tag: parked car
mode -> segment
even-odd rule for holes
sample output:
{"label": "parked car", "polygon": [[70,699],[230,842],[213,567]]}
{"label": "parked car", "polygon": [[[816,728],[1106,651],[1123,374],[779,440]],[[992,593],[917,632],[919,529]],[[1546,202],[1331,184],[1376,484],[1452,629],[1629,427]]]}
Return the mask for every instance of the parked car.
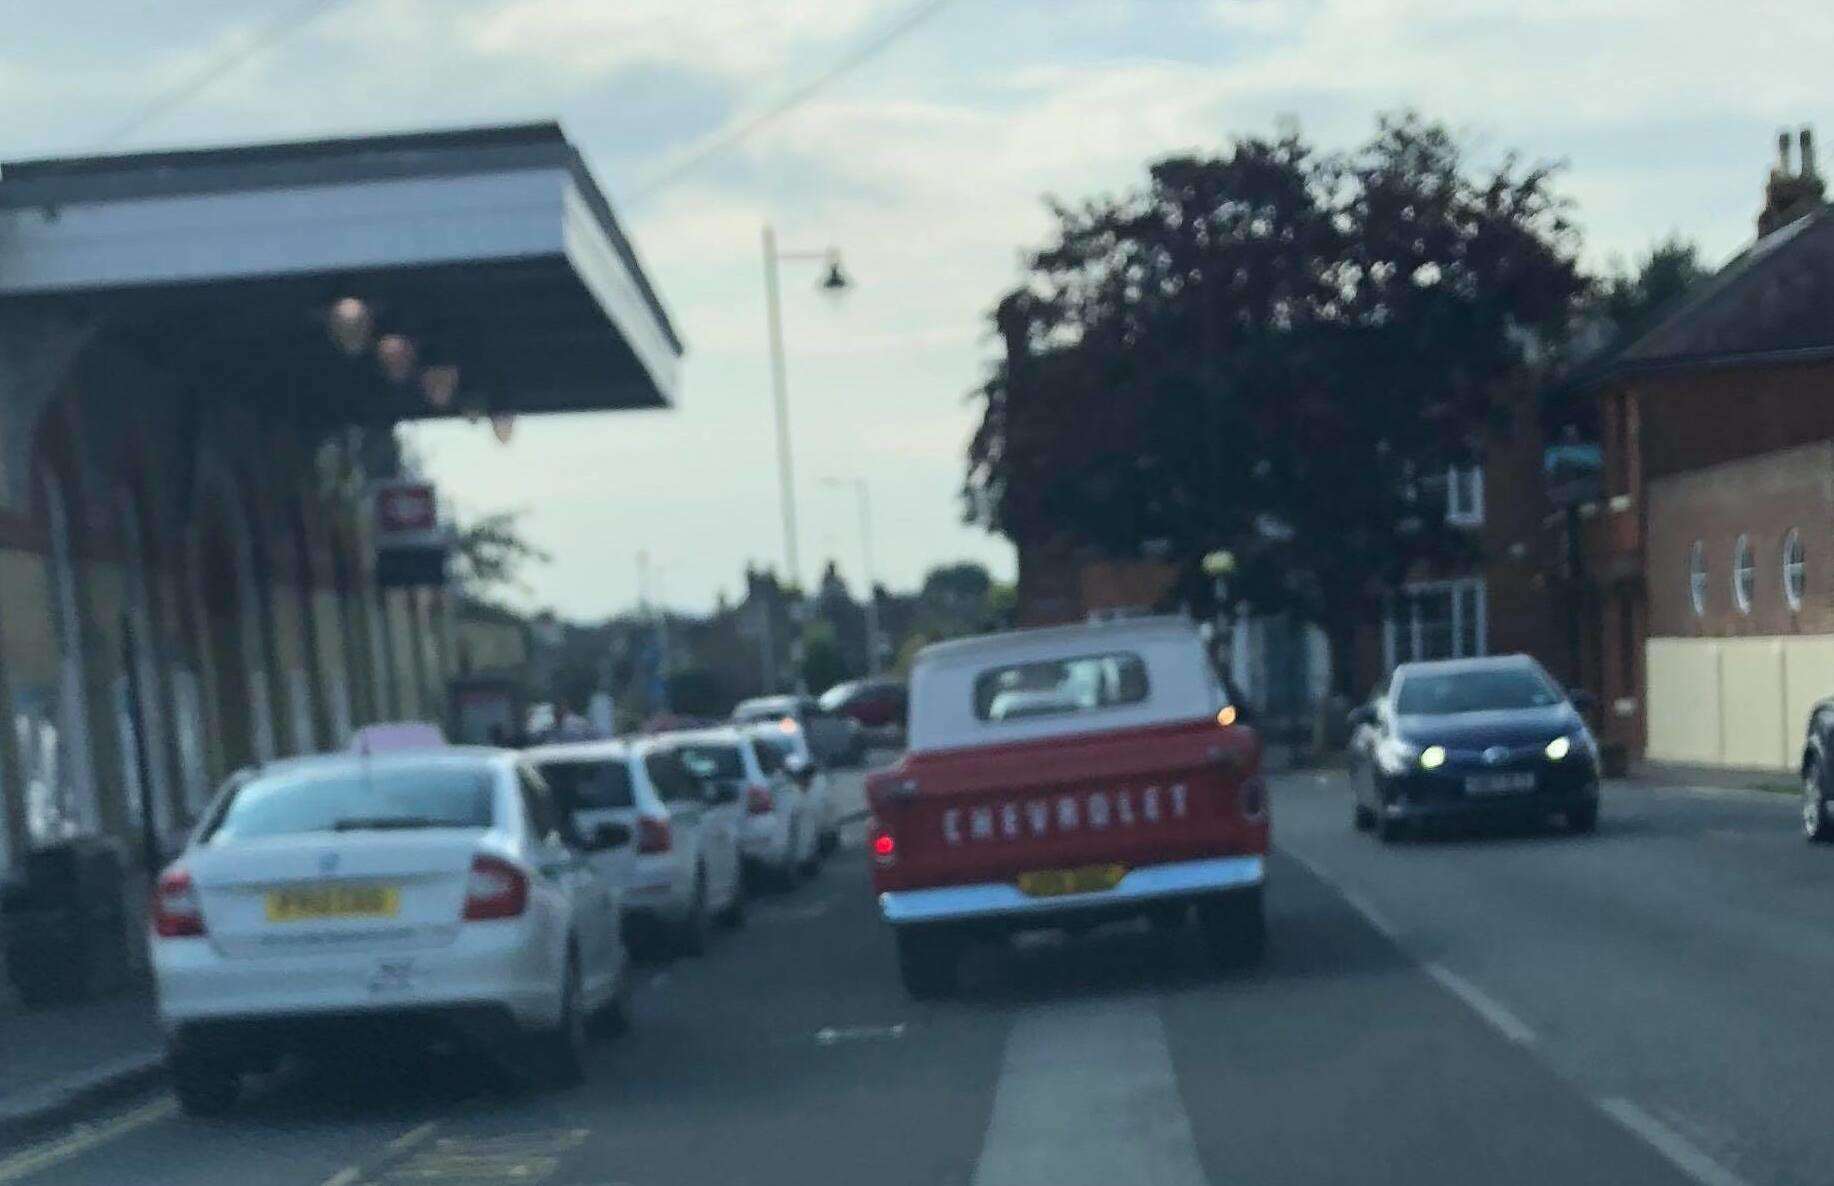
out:
{"label": "parked car", "polygon": [[[764,750],[775,750],[775,757],[802,791],[803,807],[811,822],[817,839],[815,861],[833,851],[839,843],[829,776],[815,761],[806,737],[799,728],[788,728],[778,724],[753,727],[750,732],[759,751],[761,762],[768,764],[771,757]],[[807,871],[814,872],[812,863]]]}
{"label": "parked car", "polygon": [[736,725],[781,722],[799,727],[807,737],[810,748],[818,764],[827,767],[855,767],[863,763],[866,750],[865,737],[857,721],[825,711],[809,696],[777,695],[748,699],[739,703],[731,715],[731,722]]}
{"label": "parked car", "polygon": [[1803,789],[1802,820],[1805,837],[1812,843],[1827,843],[1834,839],[1834,821],[1829,818],[1834,809],[1829,792],[1829,778],[1834,775],[1834,699],[1824,699],[1816,704],[1809,714],[1800,765]]}
{"label": "parked car", "polygon": [[390,1021],[482,1042],[516,1066],[565,1083],[583,1077],[587,1019],[596,1013],[622,1019],[631,982],[618,926],[618,887],[592,870],[586,858],[630,843],[627,829],[608,822],[589,837],[575,836],[534,767],[501,750],[450,748],[374,756],[328,755],[275,763],[233,778],[212,802],[179,859],[159,876],[152,900],[150,950],[173,1087],[185,1111],[210,1115],[233,1106],[244,1069],[267,1066],[288,1048],[311,1050],[328,1030]]}
{"label": "parked car", "polygon": [[623,862],[615,874],[621,880],[625,936],[634,946],[697,955],[705,951],[709,920],[736,927],[743,921],[744,904],[738,848],[741,806],[738,788],[705,786],[683,767],[679,754],[665,740],[632,742],[608,741],[553,745],[530,750],[526,755],[552,788],[558,805],[570,814],[579,833],[589,834],[602,823],[616,823],[633,832],[635,844],[618,852]]}
{"label": "parked car", "polygon": [[850,680],[834,685],[817,700],[820,708],[827,712],[852,718],[866,729],[880,729],[903,726],[907,709],[907,691],[902,681],[882,679]]}
{"label": "parked car", "polygon": [[[872,876],[882,915],[893,929],[903,984],[912,995],[926,998],[952,989],[959,947],[972,934],[1052,926],[1076,930],[1109,918],[1143,915],[1170,929],[1195,911],[1216,956],[1230,963],[1259,959],[1264,943],[1262,896],[1268,840],[1268,806],[1258,734],[1237,723],[1196,630],[1183,618],[1160,617],[1013,632],[936,644],[919,652],[911,672],[909,750],[894,766],[867,775]],[[1039,692],[1056,706],[1052,712],[996,715],[995,704],[1014,691]]]}
{"label": "parked car", "polygon": [[1447,819],[1561,817],[1573,833],[1593,831],[1599,811],[1599,751],[1578,707],[1536,661],[1524,654],[1498,657],[1401,664],[1366,705],[1351,713],[1351,782],[1354,789],[1353,824],[1360,830],[1374,830],[1383,841],[1394,840],[1412,825]]}
{"label": "parked car", "polygon": [[819,842],[818,826],[806,796],[780,750],[757,743],[755,730],[728,728],[667,735],[687,770],[701,781],[723,788],[738,787],[745,813],[740,828],[740,854],[745,871],[754,880],[787,888],[813,865]]}

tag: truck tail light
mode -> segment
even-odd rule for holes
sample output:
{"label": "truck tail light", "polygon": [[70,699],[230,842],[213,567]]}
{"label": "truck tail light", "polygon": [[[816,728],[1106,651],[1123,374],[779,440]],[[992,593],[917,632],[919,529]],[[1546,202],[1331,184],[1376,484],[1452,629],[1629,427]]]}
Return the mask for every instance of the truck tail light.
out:
{"label": "truck tail light", "polygon": [[640,854],[658,854],[670,852],[672,846],[672,830],[670,820],[644,816],[637,820],[637,842],[636,851]]}
{"label": "truck tail light", "polygon": [[1267,817],[1268,791],[1264,778],[1257,774],[1243,780],[1238,791],[1238,800],[1243,817],[1247,820],[1257,822]]}
{"label": "truck tail light", "polygon": [[161,874],[156,885],[151,914],[153,930],[159,938],[202,937],[206,933],[198,896],[189,873],[181,866],[175,865]]}
{"label": "truck tail light", "polygon": [[869,824],[869,846],[876,864],[885,867],[895,864],[897,859],[897,845],[896,838],[882,822],[875,819]]}
{"label": "truck tail light", "polygon": [[529,882],[526,874],[508,861],[489,855],[477,855],[473,860],[468,878],[463,917],[467,922],[513,918],[522,914],[528,904]]}
{"label": "truck tail light", "polygon": [[747,813],[755,816],[768,815],[774,810],[775,804],[769,788],[758,784],[751,784],[746,788],[745,797]]}

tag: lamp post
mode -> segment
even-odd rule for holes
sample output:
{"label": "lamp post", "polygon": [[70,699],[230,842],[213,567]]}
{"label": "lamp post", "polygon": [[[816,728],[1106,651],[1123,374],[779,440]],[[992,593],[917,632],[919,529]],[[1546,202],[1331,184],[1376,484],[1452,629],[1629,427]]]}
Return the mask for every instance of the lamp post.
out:
{"label": "lamp post", "polygon": [[779,274],[781,261],[821,261],[824,273],[818,287],[829,294],[839,295],[851,285],[842,268],[838,250],[833,248],[816,251],[779,251],[773,227],[766,223],[762,231],[767,319],[779,470],[780,495],[787,584],[801,588],[792,455],[780,301]]}
{"label": "lamp post", "polygon": [[869,485],[864,477],[845,479],[831,477],[824,480],[823,485],[833,488],[852,487],[856,494],[860,524],[864,579],[866,587],[866,601],[865,605],[868,663],[868,675],[878,676],[881,659],[881,647],[872,544],[872,522]]}

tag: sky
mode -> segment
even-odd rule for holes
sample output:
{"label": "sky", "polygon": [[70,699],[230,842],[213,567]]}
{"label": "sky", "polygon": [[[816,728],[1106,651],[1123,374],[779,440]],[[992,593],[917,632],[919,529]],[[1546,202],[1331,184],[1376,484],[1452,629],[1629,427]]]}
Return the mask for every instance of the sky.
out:
{"label": "sky", "polygon": [[[970,396],[995,354],[985,314],[1051,228],[1046,198],[1074,201],[1135,186],[1147,161],[1172,152],[1212,150],[1290,119],[1325,148],[1348,147],[1369,134],[1379,113],[1412,107],[1455,128],[1477,156],[1561,160],[1593,267],[1632,257],[1676,231],[1719,260],[1749,240],[1779,127],[1819,122],[1834,136],[1834,4],[1810,0],[949,0],[884,51],[695,167],[678,170],[698,147],[806,85],[916,11],[913,0],[566,0],[0,0],[0,109],[8,112],[0,158],[291,139],[557,118],[586,157],[630,234],[687,347],[679,404],[668,411],[522,419],[506,446],[483,425],[444,423],[412,429],[414,445],[460,517],[520,509],[525,535],[551,554],[516,600],[592,620],[633,605],[644,551],[658,598],[693,611],[740,592],[747,563],[783,567],[759,235],[768,221],[787,250],[839,249],[856,286],[839,302],[816,291],[817,265],[785,263],[784,309],[803,574],[811,582],[830,558],[858,589],[863,542],[851,479],[868,482],[877,580],[904,588],[934,564],[975,558],[1010,580],[1016,564],[1009,544],[963,522],[958,492],[977,407]],[[290,13],[317,14],[168,109],[147,110]]]}

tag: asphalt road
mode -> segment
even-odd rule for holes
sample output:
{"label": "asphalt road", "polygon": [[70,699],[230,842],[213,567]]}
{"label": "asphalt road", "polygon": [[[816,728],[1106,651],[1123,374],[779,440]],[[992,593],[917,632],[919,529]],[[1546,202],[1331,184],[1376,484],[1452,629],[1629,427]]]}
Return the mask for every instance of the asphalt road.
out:
{"label": "asphalt road", "polygon": [[1834,852],[1812,851],[1794,834],[1793,803],[1773,797],[1615,791],[1596,836],[1574,839],[1552,833],[1443,838],[1387,848],[1349,829],[1349,795],[1334,778],[1300,774],[1276,783],[1270,958],[1251,974],[1211,973],[1195,940],[1118,927],[1070,943],[1048,937],[969,953],[960,999],[916,1006],[896,986],[888,937],[875,919],[857,834],[813,884],[756,903],[746,930],[718,936],[709,956],[645,970],[632,1033],[598,1044],[588,1085],[563,1093],[502,1094],[466,1061],[358,1051],[260,1085],[238,1114],[210,1123],[181,1118],[162,1095],[115,1107],[70,1132],[0,1152],[0,1184],[399,1186],[737,1184],[1262,1184],[1821,1183],[1834,1176],[1834,1141],[1817,1108],[1830,1046],[1819,1005],[1834,972],[1826,909]]}

